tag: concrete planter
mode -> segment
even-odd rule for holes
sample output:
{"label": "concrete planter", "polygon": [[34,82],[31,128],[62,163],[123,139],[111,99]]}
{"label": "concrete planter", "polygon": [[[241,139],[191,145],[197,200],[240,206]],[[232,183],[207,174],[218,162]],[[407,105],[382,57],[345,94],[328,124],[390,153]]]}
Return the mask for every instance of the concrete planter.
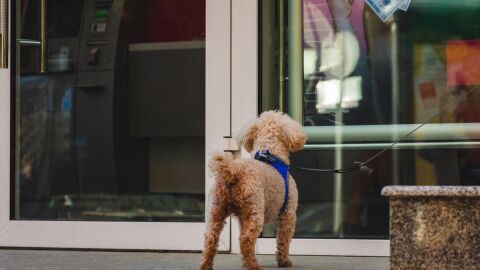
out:
{"label": "concrete planter", "polygon": [[387,186],[382,191],[382,195],[390,197],[390,235],[391,269],[480,269],[480,186]]}

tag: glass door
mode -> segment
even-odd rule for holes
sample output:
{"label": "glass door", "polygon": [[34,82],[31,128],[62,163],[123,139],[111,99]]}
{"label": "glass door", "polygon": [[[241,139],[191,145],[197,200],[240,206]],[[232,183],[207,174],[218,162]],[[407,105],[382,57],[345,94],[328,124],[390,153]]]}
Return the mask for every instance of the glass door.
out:
{"label": "glass door", "polygon": [[[10,79],[5,75],[0,82],[5,90],[9,85],[12,93],[2,93],[1,108],[10,107],[11,125],[4,121],[0,130],[12,130],[1,135],[2,142],[10,140],[10,148],[2,144],[2,153],[10,152],[10,174],[1,173],[1,191],[10,190],[2,203],[11,206],[2,210],[0,246],[133,249],[202,250],[205,227],[205,205],[209,202],[205,191],[213,181],[205,170],[209,152],[222,147],[222,139],[230,125],[229,95],[224,94],[218,84],[229,84],[229,78],[213,82],[205,79],[219,66],[228,73],[230,63],[206,59],[219,59],[230,52],[218,49],[217,43],[209,43],[209,39],[228,39],[229,31],[219,27],[229,21],[230,6],[216,1],[194,0],[17,0],[12,10],[11,49]],[[229,250],[229,229],[222,236],[220,250]],[[206,13],[228,15],[213,23],[206,20]],[[207,108],[205,104],[220,103],[227,105]]]}
{"label": "glass door", "polygon": [[[298,220],[291,252],[302,254],[347,255],[388,255],[389,220],[387,199],[381,196],[381,189],[386,185],[479,185],[479,152],[478,147],[480,114],[478,108],[479,95],[478,86],[479,33],[478,24],[479,1],[436,2],[417,0],[384,21],[363,0],[341,1],[317,0],[272,0],[259,3],[261,39],[259,43],[260,59],[259,71],[260,77],[258,93],[260,110],[277,109],[287,112],[303,125],[309,139],[304,150],[292,156],[292,166],[326,169],[350,168],[357,162],[368,162],[369,172],[331,173],[308,172],[293,168],[291,172],[297,181],[299,192]],[[274,227],[264,229],[258,249],[261,254],[275,252]]]}
{"label": "glass door", "polygon": [[[359,138],[359,143],[349,148],[345,139],[352,124],[369,124],[354,122],[366,111],[375,110],[374,103],[371,99],[366,103],[359,93],[365,84],[358,73],[367,65],[364,58],[359,57],[359,49],[366,45],[355,41],[355,31],[363,31],[358,9],[363,9],[362,1],[326,1],[322,0],[288,1],[263,1],[259,6],[261,21],[258,28],[262,30],[260,70],[261,74],[258,94],[261,98],[259,105],[260,110],[278,109],[287,113],[303,125],[308,137],[304,150],[292,155],[292,166],[326,169],[346,168],[376,152],[370,149]],[[384,165],[374,166],[375,174],[365,176],[358,171],[344,174],[309,172],[292,168],[291,173],[296,180],[299,191],[299,203],[296,229],[290,253],[313,255],[389,256],[388,229],[388,201],[380,196],[380,189],[393,175],[389,160],[390,152],[381,157]],[[275,226],[269,226],[264,229],[258,249],[260,253],[275,253]],[[335,102],[335,90],[338,86],[347,89],[343,103]],[[317,134],[326,132],[331,136],[319,138]],[[326,91],[319,93],[314,90],[321,86]],[[385,112],[381,117],[390,117]],[[352,16],[352,24],[347,16]],[[341,29],[331,28],[338,25]]]}

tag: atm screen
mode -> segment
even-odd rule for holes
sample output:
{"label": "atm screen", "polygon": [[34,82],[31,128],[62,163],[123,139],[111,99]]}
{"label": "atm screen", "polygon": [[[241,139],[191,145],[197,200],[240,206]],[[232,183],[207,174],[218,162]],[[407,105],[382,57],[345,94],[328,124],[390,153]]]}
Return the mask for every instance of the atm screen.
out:
{"label": "atm screen", "polygon": [[[77,37],[79,34],[82,15],[82,11],[84,8],[85,0],[47,0],[47,38],[60,38]],[[21,21],[22,29],[21,38],[39,40],[40,14],[39,0],[23,0],[21,6]]]}
{"label": "atm screen", "polygon": [[79,35],[80,25],[81,24],[82,12],[78,12],[84,9],[85,0],[48,0],[47,3],[47,17],[49,21],[47,24],[47,36],[50,38],[58,38],[75,37]]}

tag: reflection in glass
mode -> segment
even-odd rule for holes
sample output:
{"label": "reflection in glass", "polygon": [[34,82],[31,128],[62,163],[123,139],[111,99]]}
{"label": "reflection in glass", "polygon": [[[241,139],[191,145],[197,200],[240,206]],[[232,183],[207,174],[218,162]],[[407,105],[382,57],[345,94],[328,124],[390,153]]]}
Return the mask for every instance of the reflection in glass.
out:
{"label": "reflection in glass", "polygon": [[[303,0],[299,11],[293,1],[284,1],[282,5],[272,1],[263,1],[261,9],[262,42],[261,47],[261,110],[277,109],[296,114],[310,136],[306,149],[292,156],[292,166],[328,169],[351,167],[357,161],[365,161],[434,115],[439,113],[430,123],[391,150],[387,151],[368,164],[374,173],[322,174],[292,169],[292,174],[297,180],[300,198],[296,238],[353,238],[388,239],[388,201],[379,195],[383,186],[392,184],[423,185],[480,185],[480,151],[478,147],[480,114],[480,90],[476,90],[441,113],[442,109],[468,91],[480,85],[480,37],[478,16],[480,1],[413,1],[406,12],[400,10],[384,24],[364,1]],[[291,21],[299,22],[303,29],[302,48],[289,43],[292,31],[299,31]],[[303,89],[289,89],[288,81],[303,79]],[[288,73],[289,65],[296,65],[300,62],[304,69],[299,73]],[[264,229],[263,236],[274,237],[273,227]],[[304,99],[295,99],[300,90]],[[298,106],[303,114],[298,116]],[[291,100],[300,101],[292,104]]]}
{"label": "reflection in glass", "polygon": [[[13,215],[15,219],[38,220],[187,221],[204,222],[204,133],[205,1],[141,0],[98,1],[94,0],[56,0],[40,1],[18,0],[16,69],[15,86],[16,109],[15,182],[15,207]],[[42,69],[42,49],[46,49],[46,73]],[[45,27],[39,21],[44,15],[48,18]],[[46,2],[45,15],[39,6]]]}
{"label": "reflection in glass", "polygon": [[[367,23],[379,24],[376,17],[370,22],[364,14],[364,9],[369,9],[360,1],[340,1],[306,0],[303,2],[304,48],[304,59],[308,57],[308,61],[315,64],[304,70],[305,93],[304,104],[304,117],[309,125],[320,126],[336,125],[340,117],[344,125],[373,124],[381,124],[390,123],[389,115],[390,89],[385,83],[381,85],[372,79],[379,77],[388,80],[390,73],[390,65],[388,61],[382,61],[377,64],[378,73],[374,76],[370,68],[373,55],[369,55],[367,51],[367,44],[369,49],[375,46],[386,48],[390,47],[388,33],[373,33],[369,36]],[[338,102],[333,104],[325,105],[322,98],[328,92],[338,96]],[[325,84],[330,84],[336,82],[337,88],[324,89]],[[383,58],[390,56],[383,54]],[[383,100],[382,104],[376,101]]]}

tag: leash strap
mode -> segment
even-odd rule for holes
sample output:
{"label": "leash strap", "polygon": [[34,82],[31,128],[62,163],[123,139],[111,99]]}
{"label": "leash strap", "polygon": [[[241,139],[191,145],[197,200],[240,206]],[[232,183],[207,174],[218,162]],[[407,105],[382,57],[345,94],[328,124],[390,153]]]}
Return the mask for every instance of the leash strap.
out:
{"label": "leash strap", "polygon": [[280,175],[282,176],[284,183],[285,191],[285,195],[282,207],[280,211],[281,213],[285,210],[288,200],[289,192],[288,177],[288,173],[289,167],[282,160],[275,156],[270,154],[270,153],[268,149],[263,151],[257,151],[255,154],[254,159],[255,159],[268,164],[275,168]]}

